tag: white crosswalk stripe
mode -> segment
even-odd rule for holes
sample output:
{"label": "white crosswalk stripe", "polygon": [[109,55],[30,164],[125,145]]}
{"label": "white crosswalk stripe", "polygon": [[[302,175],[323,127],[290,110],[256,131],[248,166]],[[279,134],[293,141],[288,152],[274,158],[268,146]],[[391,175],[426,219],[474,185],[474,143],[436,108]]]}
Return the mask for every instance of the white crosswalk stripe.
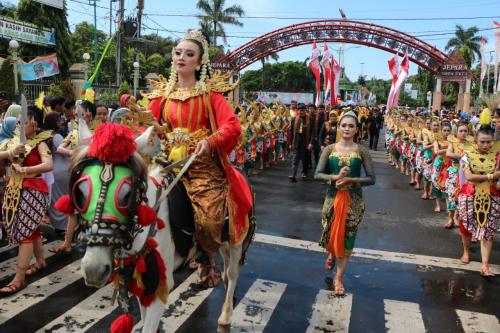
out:
{"label": "white crosswalk stripe", "polygon": [[[479,272],[483,263],[472,261],[465,266],[459,259],[421,255],[408,253],[384,251],[382,250],[355,248],[352,256],[362,258],[387,261],[405,264],[410,264],[454,269]],[[255,235],[255,242],[304,250],[324,253],[326,250],[319,246],[317,242],[313,242],[309,241],[283,237],[272,235],[257,233]],[[490,269],[495,273],[500,274],[500,265],[495,265],[491,264]]]}
{"label": "white crosswalk stripe", "polygon": [[113,290],[112,285],[108,284],[106,287],[101,288],[81,302],[54,320],[37,331],[36,333],[43,333],[47,332],[56,333],[70,332],[75,333],[85,332],[98,321],[112,312],[117,306],[111,306],[110,301]]}
{"label": "white crosswalk stripe", "polygon": [[[175,332],[192,314],[214,290],[213,288],[198,290],[194,291],[192,284],[196,283],[197,278],[197,272],[191,274],[188,278],[171,293],[168,300],[165,314],[161,321],[166,332]],[[185,299],[185,295],[192,295],[187,299]]]}
{"label": "white crosswalk stripe", "polygon": [[396,333],[400,332],[411,333],[422,333],[426,332],[419,305],[415,303],[385,299],[384,302],[386,329],[386,333]]}
{"label": "white crosswalk stripe", "polygon": [[70,284],[81,278],[80,269],[80,260],[78,260],[47,276],[42,278],[31,284],[14,296],[6,298],[0,300],[0,309],[3,309],[0,313],[0,324],[12,318],[29,307],[32,306],[51,295],[61,290]]}
{"label": "white crosswalk stripe", "polygon": [[[280,300],[286,292],[287,284],[269,280],[256,279],[234,310],[231,332],[261,332],[265,330],[273,313],[279,306]],[[35,332],[40,333],[49,332],[53,333],[66,332],[80,333],[97,331],[91,327],[109,314],[117,307],[109,305],[112,292],[111,284],[97,290],[88,297]],[[17,295],[0,300],[0,331],[2,331],[1,324],[74,282],[81,277],[79,270],[80,262],[79,260],[31,284]],[[311,307],[306,333],[325,332],[349,332],[353,299],[356,295],[348,294],[344,297],[335,297],[332,291],[319,290]],[[169,296],[162,324],[163,329],[168,332],[174,332],[187,322],[199,306],[213,293],[214,289],[197,290],[192,284],[196,282],[197,274],[192,272]],[[384,299],[385,332],[400,332],[417,333],[432,332],[432,328],[425,327],[419,304],[410,302]],[[500,324],[498,318],[493,315],[460,310],[456,310],[460,324],[465,333],[500,332]],[[139,322],[134,328],[134,332],[140,332],[141,325]]]}
{"label": "white crosswalk stripe", "polygon": [[[283,296],[294,291],[288,284],[267,279],[250,280],[251,285],[239,303],[235,304],[231,332],[252,332],[273,331],[276,327],[275,319],[281,317],[282,309],[289,300],[282,300]],[[40,327],[35,326],[33,331],[57,333],[62,332],[100,332],[104,323],[110,320],[110,314],[118,307],[109,305],[113,287],[109,285],[98,290],[69,308],[56,311],[56,315],[49,320],[41,322]],[[21,312],[34,308],[51,297],[56,301],[54,294],[62,290],[81,278],[80,259],[54,272],[31,283],[25,289],[13,296],[0,299],[0,332],[4,331],[1,324],[8,326],[14,324],[10,319],[21,322],[26,314]],[[342,298],[335,297],[331,291],[318,290],[312,305],[304,305],[309,309],[308,313],[297,313],[293,315],[303,318],[305,331],[309,333],[318,332],[349,332],[349,328],[356,319],[352,317],[352,307],[357,294],[348,294]],[[174,332],[183,326],[188,326],[196,311],[203,304],[217,304],[217,313],[222,305],[221,292],[213,289],[199,289],[193,285],[197,279],[197,273],[192,273],[170,293],[162,321],[162,329],[168,332]],[[421,304],[393,299],[380,299],[385,312],[379,316],[386,318],[384,327],[373,328],[377,331],[418,333],[423,332],[434,332],[433,327],[426,327],[425,317],[421,311]],[[493,332],[500,332],[500,321],[495,315],[469,311],[449,309],[450,313],[455,310],[457,317],[456,326],[449,329],[466,333]],[[255,241],[268,244],[281,243],[276,245],[310,250],[314,253],[319,251],[312,242],[286,239],[282,237],[258,235]],[[15,257],[0,262],[0,278],[8,279],[14,274]],[[390,253],[391,258],[381,260],[397,261],[417,264],[429,259],[422,256],[402,256]],[[456,265],[441,258],[439,262],[433,259],[432,265],[439,266]],[[44,244],[44,250],[48,258],[51,254],[47,249],[62,243],[60,241]],[[376,254],[363,250],[362,255],[368,257]],[[133,331],[140,331],[141,323],[137,323]],[[213,320],[216,325],[216,318],[207,318],[202,320]],[[277,316],[272,316],[276,311],[280,311]],[[390,256],[386,252],[380,255]],[[283,326],[284,330],[291,328]],[[212,302],[212,296],[216,301]]]}
{"label": "white crosswalk stripe", "polygon": [[231,327],[231,333],[242,332],[262,332],[266,326],[286,288],[286,284],[265,280],[257,279],[247,292],[244,297],[234,310],[233,315],[233,321]]}
{"label": "white crosswalk stripe", "polygon": [[315,302],[312,309],[312,313],[306,333],[327,332],[336,332],[340,333],[344,332],[348,332],[350,322],[350,318],[352,303],[352,294],[347,294],[343,297],[336,297],[332,291],[320,290],[316,297]]}
{"label": "white crosswalk stripe", "polygon": [[[2,262],[2,263],[0,267],[0,279],[2,279],[15,274],[16,270],[16,266],[17,256],[16,256]],[[51,249],[50,248],[58,246],[62,244],[63,242],[58,240],[53,242],[48,243],[43,246],[44,250],[44,255],[45,259],[46,259],[54,255],[55,254],[47,250]],[[34,257],[31,262],[32,263],[36,262],[35,261]]]}
{"label": "white crosswalk stripe", "polygon": [[498,319],[496,316],[474,312],[459,310],[455,310],[462,324],[462,327],[465,333],[487,333],[500,332],[500,324]]}

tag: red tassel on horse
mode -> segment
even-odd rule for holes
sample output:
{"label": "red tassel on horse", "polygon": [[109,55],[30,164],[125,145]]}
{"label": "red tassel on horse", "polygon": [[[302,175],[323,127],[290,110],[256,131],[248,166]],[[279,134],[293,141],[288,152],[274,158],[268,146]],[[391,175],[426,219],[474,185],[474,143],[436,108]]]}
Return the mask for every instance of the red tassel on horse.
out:
{"label": "red tassel on horse", "polygon": [[161,230],[166,227],[165,222],[160,218],[157,219],[157,224],[158,230]]}
{"label": "red tassel on horse", "polygon": [[61,196],[54,205],[54,208],[59,211],[65,214],[70,215],[74,213],[75,209],[71,202],[71,200],[69,194],[64,194],[66,195]]}
{"label": "red tassel on horse", "polygon": [[133,319],[131,315],[127,313],[120,316],[115,320],[113,322],[110,327],[110,333],[128,333],[132,332],[134,324]]}
{"label": "red tassel on horse", "polygon": [[157,218],[155,211],[150,207],[146,205],[142,204],[141,204],[137,206],[137,211],[136,209],[138,219],[138,223],[142,226],[147,226],[152,224]]}

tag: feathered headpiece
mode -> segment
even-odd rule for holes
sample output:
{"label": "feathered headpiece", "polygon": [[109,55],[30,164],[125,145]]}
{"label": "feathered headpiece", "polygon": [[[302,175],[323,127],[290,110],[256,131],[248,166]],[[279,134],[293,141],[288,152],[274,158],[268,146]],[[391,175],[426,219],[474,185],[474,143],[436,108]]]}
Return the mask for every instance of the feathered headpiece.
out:
{"label": "feathered headpiece", "polygon": [[491,112],[489,108],[484,108],[480,115],[479,124],[482,125],[491,125],[492,119]]}

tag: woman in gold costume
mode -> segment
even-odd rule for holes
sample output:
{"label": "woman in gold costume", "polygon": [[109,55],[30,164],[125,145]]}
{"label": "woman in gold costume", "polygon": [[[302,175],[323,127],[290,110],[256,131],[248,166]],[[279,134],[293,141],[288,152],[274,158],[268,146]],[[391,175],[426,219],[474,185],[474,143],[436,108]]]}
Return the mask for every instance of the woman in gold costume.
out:
{"label": "woman in gold costume", "polygon": [[[360,124],[356,114],[352,111],[347,111],[340,117],[338,129],[340,136],[339,141],[324,148],[314,178],[329,183],[322,212],[323,233],[319,244],[328,251],[328,256],[324,267],[330,270],[333,268],[337,259],[338,267],[334,278],[335,294],[344,295],[343,277],[349,256],[352,254],[358,226],[362,219],[365,207],[361,187],[375,184],[375,178],[373,164],[367,148],[355,143],[354,138],[359,129]],[[363,167],[367,176],[361,177],[361,171]]]}
{"label": "woman in gold costume", "polygon": [[468,137],[469,129],[468,122],[461,122],[457,124],[456,136],[452,135],[448,137],[449,144],[447,149],[446,156],[451,159],[451,164],[448,168],[448,173],[445,184],[446,194],[447,192],[448,208],[452,213],[452,217],[445,226],[447,228],[451,228],[454,226],[459,226],[458,219],[457,205],[458,195],[460,188],[459,184],[463,182],[463,175],[459,174],[460,166],[460,159],[465,155],[465,149],[470,147],[472,137]]}
{"label": "woman in gold costume", "polygon": [[[45,131],[38,134],[38,130],[43,124],[43,117],[40,110],[34,107],[29,109],[27,118],[24,125],[26,144],[20,144],[20,134],[16,135],[13,139],[0,146],[0,160],[10,159],[12,166],[12,173],[6,188],[3,209],[4,222],[8,233],[10,242],[19,244],[16,273],[12,281],[0,290],[0,297],[14,294],[25,288],[25,276],[35,274],[46,265],[43,251],[40,224],[46,213],[50,203],[47,184],[40,174],[53,170],[51,151],[45,141],[51,139],[52,131]],[[33,265],[28,266],[34,254],[36,261]]]}
{"label": "woman in gold costume", "polygon": [[491,277],[495,275],[490,269],[489,265],[497,224],[500,219],[500,189],[498,181],[500,176],[499,145],[497,141],[495,144],[494,129],[490,126],[491,120],[487,115],[490,110],[484,109],[480,120],[481,124],[475,135],[475,147],[466,150],[461,160],[464,175],[467,182],[461,186],[459,197],[459,213],[461,221],[461,233],[465,250],[460,260],[465,263],[469,263],[469,250],[472,238],[480,240],[482,263],[481,275],[485,277]]}
{"label": "woman in gold costume", "polygon": [[[433,145],[434,158],[433,163],[433,167],[431,175],[432,185],[432,192],[435,199],[435,207],[434,212],[439,213],[441,212],[441,200],[444,196],[446,200],[445,183],[448,172],[448,168],[452,162],[446,155],[447,149],[449,144],[447,140],[448,137],[451,133],[451,124],[445,120],[441,125],[441,132],[435,135]],[[452,216],[448,210],[449,219],[447,223],[452,223]]]}
{"label": "woman in gold costume", "polygon": [[229,216],[229,241],[233,244],[240,244],[244,239],[248,230],[248,216],[252,203],[252,196],[248,185],[241,174],[230,163],[228,155],[235,147],[240,137],[241,127],[237,118],[222,93],[232,90],[234,86],[227,84],[227,78],[210,74],[208,43],[200,31],[190,30],[172,51],[172,68],[169,80],[162,78],[153,84],[153,92],[147,95],[152,100],[148,107],[167,129],[165,154],[169,161],[178,161],[193,153],[199,155],[181,179],[191,201],[195,217],[195,236],[198,246],[208,255],[209,265],[201,267],[200,283],[212,288],[220,282],[220,274],[215,265],[216,252],[221,244],[223,228],[226,216]]}

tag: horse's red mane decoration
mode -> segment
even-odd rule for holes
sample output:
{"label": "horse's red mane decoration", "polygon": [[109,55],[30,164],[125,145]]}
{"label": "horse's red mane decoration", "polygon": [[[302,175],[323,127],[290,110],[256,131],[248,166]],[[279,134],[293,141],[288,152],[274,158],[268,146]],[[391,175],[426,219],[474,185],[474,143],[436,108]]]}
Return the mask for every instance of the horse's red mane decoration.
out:
{"label": "horse's red mane decoration", "polygon": [[114,123],[107,123],[98,126],[92,136],[88,152],[88,157],[93,157],[105,162],[112,163],[125,163],[136,150],[136,144],[133,130],[125,126]]}

